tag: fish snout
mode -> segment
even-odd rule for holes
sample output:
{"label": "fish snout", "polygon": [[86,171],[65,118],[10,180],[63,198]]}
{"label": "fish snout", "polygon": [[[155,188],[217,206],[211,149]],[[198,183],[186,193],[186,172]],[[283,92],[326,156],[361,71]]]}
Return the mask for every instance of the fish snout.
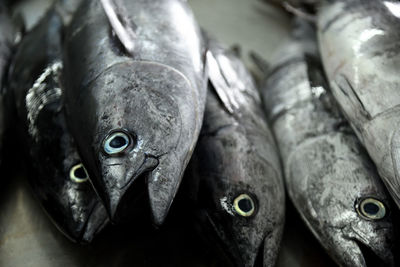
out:
{"label": "fish snout", "polygon": [[91,242],[95,236],[99,233],[108,225],[109,221],[107,213],[105,208],[101,203],[97,203],[95,207],[93,209],[83,230],[81,234],[82,238],[81,239],[81,243],[91,243]]}
{"label": "fish snout", "polygon": [[155,226],[161,226],[164,222],[168,214],[170,208],[180,185],[186,165],[183,161],[177,158],[174,153],[169,153],[160,157],[158,166],[152,171],[148,178],[148,189],[149,199],[153,222]]}
{"label": "fish snout", "polygon": [[121,164],[112,164],[103,166],[103,175],[104,185],[98,193],[103,200],[105,200],[105,207],[110,218],[113,223],[118,223],[128,215],[133,209],[137,208],[136,204],[143,198],[146,192],[146,180],[149,172],[155,168],[159,163],[157,158],[152,156],[144,155],[141,160],[136,159],[134,160],[127,159]]}
{"label": "fish snout", "polygon": [[[354,266],[394,266],[394,256],[393,252],[394,242],[393,238],[394,234],[391,228],[383,226],[375,227],[365,231],[356,231],[357,227],[349,226],[343,229],[343,231],[349,247],[349,251],[356,255],[354,264],[360,264]],[[363,229],[368,228],[363,224],[358,226]],[[347,256],[351,259],[351,254]]]}

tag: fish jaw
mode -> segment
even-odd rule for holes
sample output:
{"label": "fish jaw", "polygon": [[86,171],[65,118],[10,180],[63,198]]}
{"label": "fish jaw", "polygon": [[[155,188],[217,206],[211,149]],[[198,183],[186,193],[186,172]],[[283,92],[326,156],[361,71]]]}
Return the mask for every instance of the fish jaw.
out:
{"label": "fish jaw", "polygon": [[[260,256],[259,253],[263,253],[263,249],[265,241],[265,235],[263,232],[260,236],[260,233],[249,231],[245,228],[236,228],[223,226],[229,224],[229,219],[224,216],[220,217],[217,213],[213,213],[206,211],[202,211],[202,224],[207,226],[214,237],[212,239],[216,241],[217,245],[225,255],[233,264],[234,266],[241,267],[254,267]],[[228,222],[224,224],[225,221],[228,220]],[[234,215],[226,215],[229,216],[236,216]],[[249,227],[251,230],[252,226]]]}
{"label": "fish jaw", "polygon": [[106,209],[105,208],[102,204],[98,203],[94,208],[86,224],[86,225],[81,234],[82,238],[81,239],[81,243],[91,243],[94,237],[99,233],[108,225],[109,221]]}
{"label": "fish jaw", "polygon": [[118,223],[123,217],[124,208],[134,205],[136,201],[132,201],[132,197],[127,195],[134,195],[134,200],[137,200],[143,192],[143,187],[140,183],[145,184],[144,178],[145,180],[147,174],[158,165],[158,159],[152,156],[148,156],[143,154],[134,154],[127,158],[109,158],[102,162],[102,175],[97,187],[96,188],[98,194],[103,201],[110,219],[114,223]]}
{"label": "fish jaw", "polygon": [[180,162],[173,152],[172,154],[167,154],[161,157],[159,165],[153,170],[147,181],[149,199],[153,222],[156,227],[161,226],[164,222],[177,192],[183,175],[183,171],[185,168],[185,164]]}
{"label": "fish jaw", "polygon": [[265,267],[270,266],[275,266],[282,238],[283,231],[283,227],[284,223],[282,222],[281,224],[277,224],[277,225],[270,234],[268,234],[265,238],[263,248],[263,265],[261,265]]}
{"label": "fish jaw", "polygon": [[[326,232],[320,238],[322,244],[326,249],[335,262],[336,262],[341,266],[349,266],[363,267],[370,266],[368,261],[369,259],[373,259],[374,263],[371,266],[393,266],[393,258],[392,253],[384,250],[388,249],[390,251],[387,246],[380,247],[385,241],[378,235],[382,234],[386,235],[387,228],[382,228],[383,232],[378,230],[375,237],[368,237],[364,234],[354,229],[356,226],[351,223],[344,227],[338,228],[328,227]],[[367,227],[368,231],[364,232],[367,234],[372,230]],[[376,265],[377,262],[384,265]]]}
{"label": "fish jaw", "polygon": [[[393,230],[390,226],[392,222],[387,222],[383,221],[370,223],[370,221],[357,221],[346,226],[342,231],[344,238],[354,241],[357,245],[363,256],[367,266],[394,266],[394,256],[393,252],[394,240],[394,234]],[[372,263],[368,261],[373,261]]]}

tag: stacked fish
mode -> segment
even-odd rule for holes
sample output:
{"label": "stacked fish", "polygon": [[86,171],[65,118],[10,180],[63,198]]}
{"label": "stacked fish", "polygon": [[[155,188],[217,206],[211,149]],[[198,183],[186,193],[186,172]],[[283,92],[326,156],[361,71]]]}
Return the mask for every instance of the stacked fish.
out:
{"label": "stacked fish", "polygon": [[210,231],[234,266],[274,266],[283,232],[285,209],[285,190],[309,228],[336,262],[341,266],[393,265],[394,230],[386,187],[396,203],[400,204],[397,145],[396,92],[397,79],[394,72],[397,62],[395,25],[399,24],[399,4],[391,1],[367,0],[303,1],[284,3],[298,14],[306,14],[301,4],[318,11],[311,17],[317,21],[316,25],[301,18],[294,18],[292,37],[269,64],[254,54],[254,59],[265,77],[259,90],[235,51],[227,49],[199,28],[187,3],[181,0],[60,0],[55,2],[35,27],[18,40],[18,27],[13,26],[5,6],[0,3],[0,115],[0,138],[4,140],[14,109],[30,165],[29,182],[38,201],[59,230],[74,242],[88,243],[108,225],[140,218],[139,214],[150,212],[153,224],[158,227],[164,223],[184,175],[186,198],[196,203],[196,218],[203,232]]}

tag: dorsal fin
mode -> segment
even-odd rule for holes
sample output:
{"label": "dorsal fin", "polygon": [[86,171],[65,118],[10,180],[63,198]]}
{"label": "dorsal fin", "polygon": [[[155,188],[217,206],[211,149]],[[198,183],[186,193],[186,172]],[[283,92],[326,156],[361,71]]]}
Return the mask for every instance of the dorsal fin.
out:
{"label": "dorsal fin", "polygon": [[223,72],[217,59],[211,51],[207,51],[207,60],[209,79],[215,90],[215,91],[229,113],[233,114],[238,107],[238,103],[236,103],[235,99],[230,94],[230,87],[229,80],[225,77]]}
{"label": "dorsal fin", "polygon": [[136,26],[130,17],[128,13],[121,2],[121,0],[100,0],[103,7],[105,11],[107,17],[114,32],[126,50],[130,55],[133,55],[134,48],[135,46],[136,34],[135,32]]}

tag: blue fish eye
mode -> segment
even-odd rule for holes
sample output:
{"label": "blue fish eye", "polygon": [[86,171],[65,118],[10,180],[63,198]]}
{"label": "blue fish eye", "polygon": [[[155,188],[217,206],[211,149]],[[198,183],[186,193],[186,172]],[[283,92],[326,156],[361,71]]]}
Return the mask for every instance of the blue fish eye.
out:
{"label": "blue fish eye", "polygon": [[81,163],[74,165],[70,170],[69,176],[70,174],[70,179],[75,182],[78,183],[86,182],[87,181],[89,177],[87,172],[85,168],[82,163]]}
{"label": "blue fish eye", "polygon": [[112,155],[117,154],[122,152],[128,147],[130,143],[130,139],[128,135],[126,133],[122,132],[114,132],[105,139],[103,147],[104,151],[109,155]]}
{"label": "blue fish eye", "polygon": [[248,217],[254,214],[255,210],[255,205],[253,200],[249,195],[245,194],[242,194],[235,198],[233,205],[235,212],[241,216],[246,217]]}
{"label": "blue fish eye", "polygon": [[361,201],[357,207],[357,212],[364,218],[371,220],[378,220],[384,218],[386,215],[386,208],[384,204],[380,201],[376,199],[372,198],[366,198]]}

